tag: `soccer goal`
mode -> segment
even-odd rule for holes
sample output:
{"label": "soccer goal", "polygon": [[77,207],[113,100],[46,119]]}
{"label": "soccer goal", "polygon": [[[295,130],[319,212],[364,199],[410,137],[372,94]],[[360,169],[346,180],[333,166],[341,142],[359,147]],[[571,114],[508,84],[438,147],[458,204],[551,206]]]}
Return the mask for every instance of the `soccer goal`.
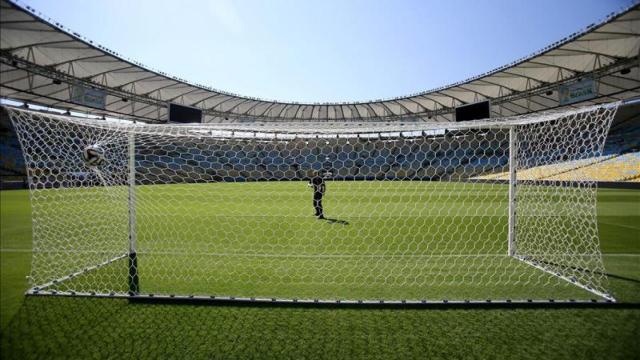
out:
{"label": "soccer goal", "polygon": [[[401,122],[286,122],[185,125],[153,125],[81,118],[7,107],[23,149],[29,178],[33,225],[33,255],[29,294],[49,294],[152,298],[192,298],[255,301],[414,303],[496,301],[615,301],[608,289],[599,243],[596,208],[596,182],[585,178],[548,182],[543,174],[568,172],[601,155],[617,103],[517,117],[453,123]],[[318,217],[316,196],[320,197],[322,217]],[[508,174],[508,180],[499,180],[497,174]]]}

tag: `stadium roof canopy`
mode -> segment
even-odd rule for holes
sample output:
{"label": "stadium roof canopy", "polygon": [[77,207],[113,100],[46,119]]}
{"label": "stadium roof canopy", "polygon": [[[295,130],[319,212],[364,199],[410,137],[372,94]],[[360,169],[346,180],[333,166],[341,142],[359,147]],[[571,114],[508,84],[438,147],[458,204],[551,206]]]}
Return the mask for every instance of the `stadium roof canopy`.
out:
{"label": "stadium roof canopy", "polygon": [[[585,78],[596,80],[597,93],[594,98],[573,104],[584,105],[640,97],[640,5],[636,4],[620,12],[611,14],[599,24],[593,24],[527,57],[475,77],[435,89],[395,98],[347,103],[305,103],[274,101],[243,96],[192,83],[150,68],[97,44],[25,5],[6,0],[0,0],[0,96],[46,106],[107,115],[133,117],[150,121],[167,121],[167,102],[172,102],[202,108],[206,122],[267,121],[383,120],[424,121],[453,121],[456,106],[490,99],[492,116],[510,116],[560,107],[559,88]],[[71,101],[73,90],[80,87],[97,89],[106,96],[105,106],[80,105]]]}

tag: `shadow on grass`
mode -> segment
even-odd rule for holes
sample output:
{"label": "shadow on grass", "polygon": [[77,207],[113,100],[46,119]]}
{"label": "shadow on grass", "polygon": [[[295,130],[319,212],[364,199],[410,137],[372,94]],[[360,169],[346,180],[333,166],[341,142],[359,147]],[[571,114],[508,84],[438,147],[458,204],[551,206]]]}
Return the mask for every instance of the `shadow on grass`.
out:
{"label": "shadow on grass", "polygon": [[2,358],[26,359],[31,358],[316,358],[574,358],[592,357],[597,358],[632,358],[640,349],[635,337],[640,319],[640,310],[622,309],[450,309],[435,311],[420,309],[278,308],[196,305],[150,304],[130,303],[126,300],[52,297],[28,297],[3,333],[0,345]]}
{"label": "shadow on grass", "polygon": [[640,280],[628,277],[618,275],[610,273],[604,273],[598,272],[596,273],[601,274],[611,278],[613,278],[624,281],[631,282],[638,284],[640,284]]}
{"label": "shadow on grass", "polygon": [[538,260],[538,262],[553,266],[558,268],[576,270],[582,272],[603,276],[633,283],[640,284],[640,280],[620,275],[615,274],[608,272],[603,272],[570,265],[565,265],[555,262],[550,261]]}
{"label": "shadow on grass", "polygon": [[345,220],[343,220],[332,218],[325,218],[321,220],[323,220],[331,224],[348,225],[349,225],[349,222]]}

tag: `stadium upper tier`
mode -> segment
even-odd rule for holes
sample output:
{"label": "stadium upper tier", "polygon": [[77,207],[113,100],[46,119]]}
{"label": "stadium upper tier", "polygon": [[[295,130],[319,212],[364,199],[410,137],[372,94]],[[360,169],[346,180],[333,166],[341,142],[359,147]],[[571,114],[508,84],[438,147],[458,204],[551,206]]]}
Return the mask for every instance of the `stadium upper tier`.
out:
{"label": "stadium upper tier", "polygon": [[[124,57],[72,31],[31,8],[13,1],[0,0],[0,96],[52,107],[117,116],[133,117],[147,121],[167,121],[167,102],[179,103],[203,109],[204,122],[275,121],[391,121],[454,121],[455,107],[490,99],[492,116],[510,116],[551,109],[562,105],[559,100],[559,87],[585,78],[594,79],[597,85],[595,97],[574,105],[586,105],[636,97],[640,95],[640,4],[634,5],[563,39],[529,56],[475,77],[436,89],[390,99],[343,103],[304,103],[273,101],[229,93],[174,77]],[[71,102],[73,89],[80,86],[98,89],[107,94],[104,108]]]}

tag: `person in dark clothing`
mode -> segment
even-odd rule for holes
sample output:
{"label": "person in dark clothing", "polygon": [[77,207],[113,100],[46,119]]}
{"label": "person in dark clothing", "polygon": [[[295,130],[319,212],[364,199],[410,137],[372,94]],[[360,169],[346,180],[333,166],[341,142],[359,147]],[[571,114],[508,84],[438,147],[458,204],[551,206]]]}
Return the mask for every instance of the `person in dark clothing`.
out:
{"label": "person in dark clothing", "polygon": [[315,215],[319,219],[324,219],[323,209],[322,204],[322,198],[326,190],[325,182],[320,171],[318,171],[314,173],[314,175],[309,182],[309,186],[313,188],[313,204],[315,211]]}

